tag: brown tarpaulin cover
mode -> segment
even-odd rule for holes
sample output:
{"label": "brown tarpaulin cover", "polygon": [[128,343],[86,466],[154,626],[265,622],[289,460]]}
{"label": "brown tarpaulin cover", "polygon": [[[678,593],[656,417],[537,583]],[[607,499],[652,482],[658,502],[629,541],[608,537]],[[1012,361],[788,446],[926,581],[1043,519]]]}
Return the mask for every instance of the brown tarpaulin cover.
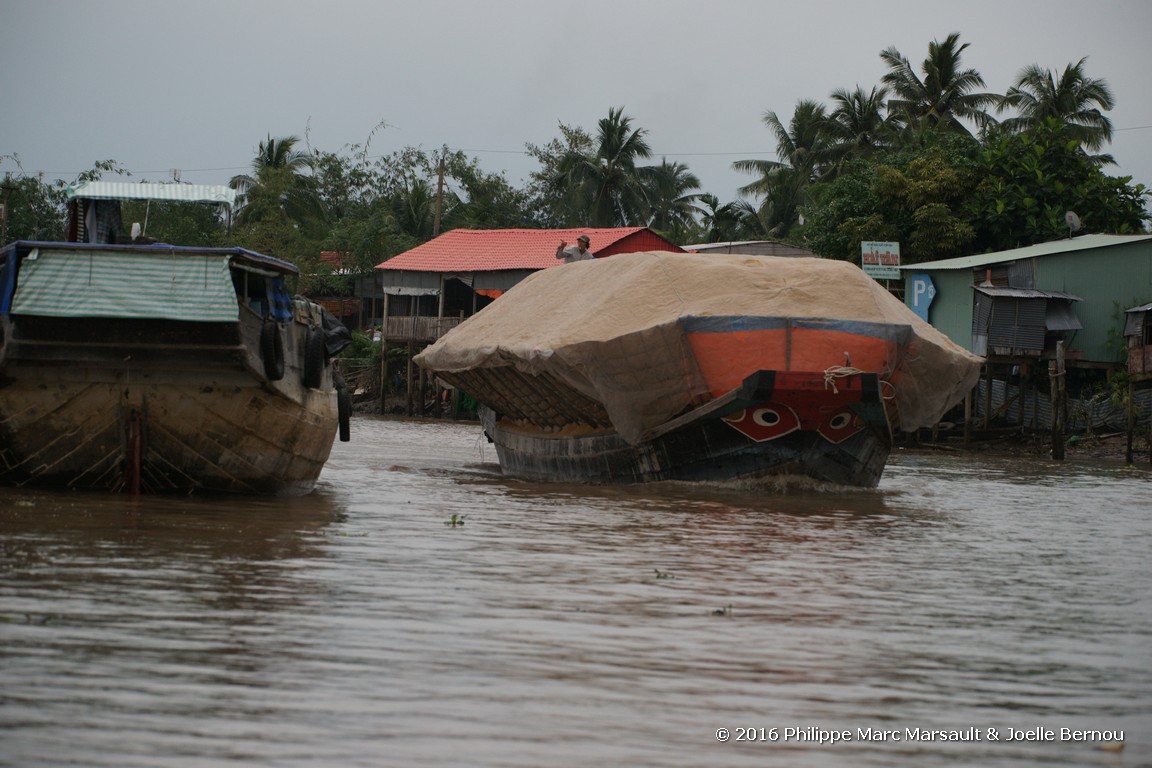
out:
{"label": "brown tarpaulin cover", "polygon": [[[509,375],[537,384],[537,392],[554,382],[573,390],[573,399],[596,401],[624,439],[636,444],[647,431],[709,397],[679,318],[693,316],[818,318],[890,324],[913,334],[892,371],[879,373],[900,383],[894,390],[898,423],[892,426],[909,431],[934,425],[976,382],[981,361],[922,320],[854,264],[835,260],[738,255],[708,255],[644,252],[574,263],[533,273],[499,299],[440,339],[415,358],[417,363],[501,411],[501,390],[506,403]],[[500,377],[500,387],[486,386]]]}

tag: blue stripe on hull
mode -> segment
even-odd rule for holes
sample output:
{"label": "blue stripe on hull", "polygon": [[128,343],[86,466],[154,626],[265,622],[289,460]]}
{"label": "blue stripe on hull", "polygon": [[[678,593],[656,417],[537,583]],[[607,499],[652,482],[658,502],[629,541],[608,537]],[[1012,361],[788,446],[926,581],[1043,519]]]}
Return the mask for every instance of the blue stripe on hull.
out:
{"label": "blue stripe on hull", "polygon": [[691,316],[682,318],[680,322],[686,331],[692,333],[724,333],[792,329],[808,329],[834,331],[881,339],[897,341],[903,343],[910,340],[912,333],[911,326],[877,322],[824,318],[806,318],[751,316]]}

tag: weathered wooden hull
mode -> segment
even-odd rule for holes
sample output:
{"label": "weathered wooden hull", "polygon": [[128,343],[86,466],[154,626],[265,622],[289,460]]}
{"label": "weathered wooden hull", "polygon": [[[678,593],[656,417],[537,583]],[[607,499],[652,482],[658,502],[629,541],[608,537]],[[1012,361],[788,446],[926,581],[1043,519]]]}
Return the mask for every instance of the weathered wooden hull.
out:
{"label": "weathered wooden hull", "polygon": [[302,384],[305,325],[292,321],[279,325],[285,375],[274,382],[267,377],[260,349],[261,318],[245,309],[234,324],[131,321],[104,322],[14,317],[5,330],[6,342],[0,364],[0,483],[96,490],[139,490],[145,492],[215,492],[294,495],[311,491],[329,455],[338,427],[338,399],[327,364],[318,388]]}
{"label": "weathered wooden hull", "polygon": [[[529,481],[601,484],[667,481],[754,481],[780,477],[805,477],[820,482],[859,487],[876,487],[893,444],[876,375],[865,374],[835,381],[836,391],[825,389],[819,375],[761,373],[750,376],[740,388],[655,430],[637,444],[630,444],[610,429],[589,430],[579,434],[545,431],[531,425],[503,420],[491,409],[481,408],[481,418],[487,437],[494,443],[503,473]],[[784,387],[777,377],[792,379]]]}

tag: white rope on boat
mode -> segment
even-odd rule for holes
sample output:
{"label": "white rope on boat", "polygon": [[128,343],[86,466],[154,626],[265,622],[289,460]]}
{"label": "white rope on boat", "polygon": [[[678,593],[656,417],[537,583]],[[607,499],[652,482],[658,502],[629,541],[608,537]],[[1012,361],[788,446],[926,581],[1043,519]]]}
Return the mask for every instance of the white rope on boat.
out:
{"label": "white rope on boat", "polygon": [[[824,370],[825,389],[831,389],[834,393],[838,393],[835,379],[848,377],[864,373],[861,369],[850,366],[830,366]],[[881,398],[885,400],[893,400],[896,396],[896,390],[894,385],[886,379],[881,378],[879,383],[881,387]]]}
{"label": "white rope on boat", "polygon": [[863,373],[863,371],[854,367],[848,366],[830,366],[824,370],[824,380],[826,389],[831,389],[834,393],[838,393],[838,388],[836,385],[836,379],[841,378],[845,378]]}

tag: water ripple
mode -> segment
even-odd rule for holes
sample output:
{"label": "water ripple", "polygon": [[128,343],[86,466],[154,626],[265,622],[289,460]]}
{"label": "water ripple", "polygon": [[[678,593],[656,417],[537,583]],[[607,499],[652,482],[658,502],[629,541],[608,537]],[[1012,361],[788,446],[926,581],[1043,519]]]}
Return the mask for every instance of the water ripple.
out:
{"label": "water ripple", "polygon": [[[473,425],[356,419],[351,443],[338,443],[316,493],[302,499],[144,499],[0,489],[0,765],[21,766],[697,766],[701,765],[924,766],[1138,765],[1152,763],[1152,584],[1148,473],[1106,466],[898,452],[877,491],[787,489],[783,492],[674,484],[628,488],[535,485],[505,480]],[[970,729],[1124,729],[1122,757],[1082,741],[863,741],[857,729]],[[718,729],[793,729],[788,739],[717,742]],[[831,746],[805,739],[806,730],[849,730],[853,740]]]}

